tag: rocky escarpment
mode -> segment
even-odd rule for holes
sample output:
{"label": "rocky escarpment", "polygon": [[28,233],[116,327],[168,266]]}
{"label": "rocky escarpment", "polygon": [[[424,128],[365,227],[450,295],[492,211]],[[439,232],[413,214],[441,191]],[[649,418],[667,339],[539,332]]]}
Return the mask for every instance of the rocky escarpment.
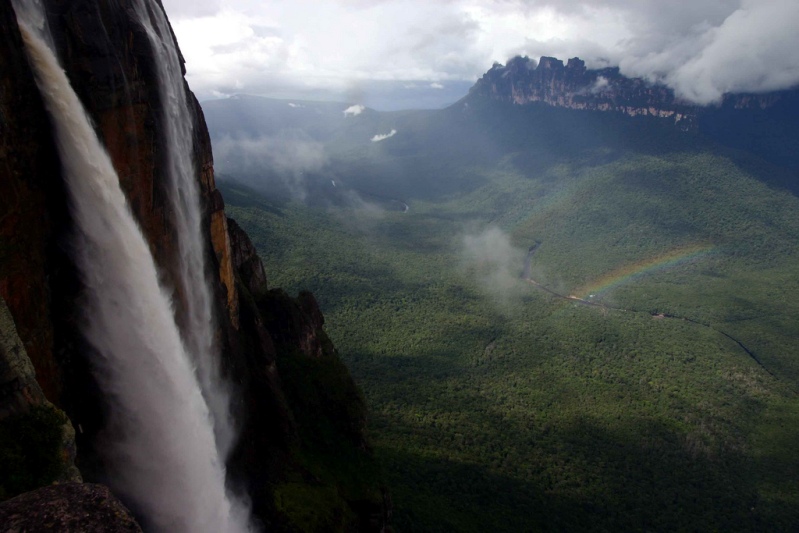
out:
{"label": "rocky escarpment", "polygon": [[[225,216],[223,199],[215,187],[211,146],[200,106],[186,87],[194,118],[194,163],[202,201],[204,239],[214,297],[215,333],[227,379],[235,388],[234,416],[241,435],[228,467],[234,483],[248,490],[257,520],[276,531],[303,529],[310,515],[327,517],[316,524],[321,532],[335,522],[350,529],[377,530],[385,524],[385,502],[364,436],[365,411],[363,401],[322,328],[322,316],[306,295],[297,300],[284,296],[275,306],[262,266],[246,234]],[[19,345],[32,363],[20,375],[5,381],[1,410],[24,414],[46,400],[67,414],[77,432],[77,463],[87,481],[104,479],[98,436],[111,416],[92,374],[91,351],[80,334],[82,285],[71,254],[73,224],[47,116],[26,59],[10,2],[0,4],[0,161],[0,295],[6,302]],[[165,284],[174,288],[178,274],[175,215],[167,202],[164,138],[158,82],[152,52],[145,32],[134,20],[131,0],[46,0],[52,34],[64,68],[111,157],[132,210],[153,253]],[[317,423],[325,426],[324,440],[307,439],[307,429]],[[334,468],[327,470],[328,449],[338,450]],[[351,478],[347,470],[357,470],[358,487],[338,480]],[[306,509],[316,493],[325,495],[312,506],[325,510],[321,513]],[[60,474],[49,473],[39,484],[57,481]],[[180,313],[183,295],[175,291],[175,306]],[[58,431],[58,439],[69,438],[69,431]],[[345,455],[354,459],[352,463],[339,461]],[[294,370],[301,363],[305,372]]]}
{"label": "rocky escarpment", "polygon": [[587,69],[584,62],[578,58],[569,59],[567,63],[553,57],[541,57],[538,63],[526,57],[514,57],[505,66],[497,63],[473,87],[470,94],[521,105],[536,102],[541,102],[553,106],[573,109],[620,112],[632,116],[653,116],[670,119],[684,129],[695,128],[696,116],[695,107],[676,98],[672,90],[665,86],[650,83],[640,78],[630,79],[621,75],[618,68],[607,68],[596,70]]}
{"label": "rocky escarpment", "polygon": [[703,107],[681,99],[668,86],[639,78],[629,78],[621,74],[618,67],[588,69],[580,58],[571,58],[566,63],[553,57],[541,57],[538,62],[526,57],[515,57],[503,65],[497,63],[477,81],[467,97],[509,103],[515,105],[544,104],[558,108],[615,113],[636,117],[655,117],[684,131],[699,132],[722,144],[752,152],[774,163],[799,171],[799,127],[794,118],[799,111],[799,88],[762,94],[732,93],[725,94],[720,102]]}
{"label": "rocky escarpment", "polygon": [[294,298],[280,289],[269,289],[262,264],[248,236],[234,220],[228,219],[233,263],[240,300],[240,333],[235,339],[251,370],[241,377],[249,414],[241,430],[242,443],[233,460],[234,466],[246,472],[256,514],[265,519],[266,530],[276,531],[383,531],[392,513],[388,492],[379,483],[380,474],[364,435],[367,415],[363,398],[323,328],[324,318],[312,294],[304,291]]}
{"label": "rocky escarpment", "polygon": [[[543,57],[537,62],[526,57],[517,56],[503,65],[497,63],[472,87],[470,94],[521,105],[537,102],[570,109],[618,112],[633,116],[651,116],[669,119],[685,130],[697,128],[699,118],[704,112],[704,107],[678,98],[672,89],[665,85],[638,78],[628,78],[621,74],[618,67],[588,69],[580,58],[572,58],[564,65],[563,61],[552,57]],[[789,90],[765,94],[726,94],[719,105],[709,107],[735,110],[768,110],[791,96]]]}

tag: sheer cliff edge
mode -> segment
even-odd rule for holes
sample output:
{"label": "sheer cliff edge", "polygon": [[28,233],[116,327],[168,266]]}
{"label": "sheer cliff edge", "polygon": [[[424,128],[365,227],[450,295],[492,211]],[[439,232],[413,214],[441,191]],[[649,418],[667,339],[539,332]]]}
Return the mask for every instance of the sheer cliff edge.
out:
{"label": "sheer cliff edge", "polygon": [[[390,501],[365,436],[366,410],[363,398],[324,331],[322,314],[310,292],[295,298],[267,286],[267,276],[246,233],[225,215],[223,198],[215,186],[211,146],[201,108],[186,85],[194,123],[194,164],[201,194],[202,228],[213,295],[214,339],[220,348],[222,372],[233,389],[232,417],[239,436],[227,465],[229,486],[250,499],[255,523],[272,531],[384,530],[390,513]],[[0,500],[53,482],[78,480],[76,464],[86,481],[103,483],[108,476],[101,452],[103,430],[112,415],[92,373],[91,349],[80,333],[80,323],[90,319],[81,308],[82,284],[73,251],[74,224],[48,116],[29,67],[10,2],[0,5],[0,175],[0,291],[10,318],[2,322],[4,343],[0,355],[0,424],[26,424],[34,419],[41,429],[0,442],[3,462],[21,467],[11,482],[9,468],[0,468]],[[44,1],[60,60],[111,158],[132,211],[155,258],[163,285],[171,288],[178,317],[187,295],[180,293],[176,216],[167,197],[163,123],[156,68],[145,30],[135,22],[130,1],[79,0],[74,2]],[[24,437],[37,442],[40,458],[49,460],[50,470],[36,473],[14,461],[14,450],[27,444]]]}

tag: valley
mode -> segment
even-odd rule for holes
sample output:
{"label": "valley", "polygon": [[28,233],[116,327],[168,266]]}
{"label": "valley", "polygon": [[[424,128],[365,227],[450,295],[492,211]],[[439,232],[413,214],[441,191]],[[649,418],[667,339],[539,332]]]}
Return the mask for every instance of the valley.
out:
{"label": "valley", "polygon": [[[308,179],[305,199],[270,192],[269,179],[220,179],[229,214],[249,232],[274,284],[290,291],[312,290],[325,314],[327,331],[364,393],[370,409],[370,436],[391,488],[397,531],[646,530],[788,530],[797,519],[799,463],[792,452],[798,426],[799,333],[796,326],[799,290],[797,198],[773,183],[783,170],[693,136],[683,137],[655,122],[532,106],[523,109],[468,102],[473,114],[464,119],[462,103],[442,111],[373,116],[358,146],[351,123],[323,140],[327,160]],[[410,207],[405,213],[365,194],[340,197],[347,187],[401,200]],[[378,126],[400,132],[392,139],[369,145],[366,133]]]}

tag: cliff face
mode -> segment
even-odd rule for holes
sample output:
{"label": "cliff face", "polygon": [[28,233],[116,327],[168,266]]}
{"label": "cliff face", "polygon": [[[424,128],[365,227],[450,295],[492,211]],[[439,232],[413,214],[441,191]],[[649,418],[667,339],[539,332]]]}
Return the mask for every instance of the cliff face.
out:
{"label": "cliff face", "polygon": [[[584,61],[573,57],[564,65],[563,61],[552,57],[541,57],[537,63],[526,57],[514,57],[505,65],[495,64],[472,88],[470,94],[477,95],[521,105],[533,102],[541,102],[554,106],[572,109],[620,112],[632,116],[652,116],[670,119],[685,129],[693,128],[703,107],[678,99],[672,90],[664,85],[652,83],[640,78],[628,78],[620,74],[619,68],[587,69]],[[736,109],[769,109],[784,97],[780,92],[759,95],[751,94],[726,94],[720,107]]]}
{"label": "cliff face", "polygon": [[553,57],[541,57],[538,62],[525,57],[514,57],[506,65],[496,64],[471,88],[468,98],[479,98],[519,105],[538,103],[566,109],[619,113],[631,116],[654,117],[673,124],[680,130],[701,133],[722,144],[752,152],[773,163],[799,171],[799,129],[794,118],[799,110],[799,89],[787,90],[762,94],[726,94],[717,105],[699,106],[680,99],[666,86],[638,78],[628,78],[622,75],[617,67],[598,69],[587,69],[584,62],[578,58],[570,58],[567,63]]}
{"label": "cliff face", "polygon": [[[365,462],[373,461],[363,440],[364,404],[323,330],[321,314],[306,295],[298,301],[285,297],[278,308],[269,307],[265,272],[246,234],[224,215],[224,200],[215,188],[211,145],[200,106],[186,86],[194,117],[194,161],[201,193],[204,235],[214,297],[215,336],[221,348],[225,376],[237,387],[234,408],[241,437],[229,465],[238,482],[250,492],[258,519],[278,529],[294,530],[297,518],[276,503],[278,490],[293,475],[320,485],[331,485],[298,458],[323,452],[316,443],[304,441],[297,422],[306,410],[298,401],[315,402],[286,391],[303,390],[307,396],[327,393],[300,383],[306,377],[297,373],[284,380],[281,365],[289,369],[298,356],[312,352],[311,368],[333,364],[347,378],[327,385],[341,389],[327,392],[346,401],[344,416],[354,413],[330,438],[344,442]],[[21,343],[35,370],[37,385],[26,383],[0,402],[26,403],[25,391],[40,388],[45,398],[65,411],[78,431],[78,464],[88,480],[103,478],[103,466],[96,451],[97,437],[108,416],[93,376],[87,346],[79,332],[81,282],[70,252],[73,224],[47,116],[25,56],[11,3],[2,2],[0,12],[0,144],[0,297],[6,301]],[[166,196],[165,158],[157,76],[149,42],[142,28],[133,21],[131,0],[49,0],[45,2],[60,61],[110,155],[133,212],[149,244],[166,285],[176,288],[176,220]],[[366,524],[385,505],[379,494],[364,508],[361,497],[332,483],[340,504],[354,523]],[[176,308],[180,314],[182,295],[176,294]],[[264,309],[274,310],[267,325]]]}
{"label": "cliff face", "polygon": [[632,116],[653,116],[670,119],[684,129],[694,128],[696,116],[694,107],[675,98],[673,91],[664,86],[651,84],[641,79],[630,79],[621,75],[618,68],[608,68],[597,70],[588,70],[579,58],[570,58],[565,66],[562,60],[543,56],[537,64],[525,56],[511,59],[506,66],[497,64],[483,76],[471,90],[472,94],[521,105],[533,102],[541,102],[554,106],[572,109],[620,112]]}
{"label": "cliff face", "polygon": [[22,49],[21,37],[16,30],[16,19],[9,2],[0,4],[0,25],[4,30],[0,36],[0,173],[3,193],[0,197],[0,294],[7,302],[28,355],[36,368],[39,383],[49,399],[59,398],[61,390],[60,373],[53,354],[54,330],[49,304],[51,297],[47,274],[52,271],[53,237],[59,232],[66,214],[66,207],[56,198],[64,196],[63,186],[58,178],[59,170],[58,157],[49,132],[50,124]]}

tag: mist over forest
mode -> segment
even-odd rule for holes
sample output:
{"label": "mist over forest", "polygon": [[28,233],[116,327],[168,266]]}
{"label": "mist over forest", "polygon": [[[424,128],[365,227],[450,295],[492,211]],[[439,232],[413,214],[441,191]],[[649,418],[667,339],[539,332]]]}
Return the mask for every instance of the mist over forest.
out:
{"label": "mist over forest", "polygon": [[[757,110],[733,95],[720,107],[703,107],[672,100],[669,91],[640,97],[636,84],[614,71],[580,70],[580,63],[517,59],[490,69],[464,98],[441,110],[379,112],[355,103],[302,102],[244,97],[204,104],[211,134],[227,158],[238,149],[237,167],[220,165],[219,181],[230,213],[247,229],[275,282],[292,290],[312,290],[325,314],[327,330],[362,389],[371,413],[370,430],[392,492],[396,530],[452,531],[758,529],[788,530],[795,519],[793,476],[798,465],[788,443],[795,437],[798,330],[794,322],[797,311],[797,167],[789,148],[795,140],[794,94],[787,91]],[[261,112],[262,130],[230,119]],[[649,98],[607,111],[614,98]],[[536,92],[536,82],[559,87],[557,96]],[[782,133],[779,142],[764,143],[766,131]],[[567,83],[585,83],[591,89],[579,92]]]}

